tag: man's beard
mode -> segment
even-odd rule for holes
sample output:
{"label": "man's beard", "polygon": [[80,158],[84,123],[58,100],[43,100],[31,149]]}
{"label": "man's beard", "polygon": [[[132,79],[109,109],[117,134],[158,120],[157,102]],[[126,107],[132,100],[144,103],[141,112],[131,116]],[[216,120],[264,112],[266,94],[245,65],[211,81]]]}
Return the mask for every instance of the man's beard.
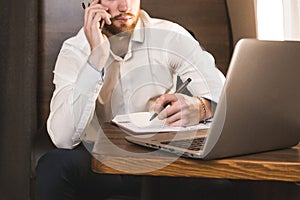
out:
{"label": "man's beard", "polygon": [[[127,13],[121,14],[112,18],[111,17],[112,24],[110,25],[105,24],[103,28],[103,30],[104,34],[111,35],[115,35],[119,34],[123,32],[132,31],[135,27],[137,23],[140,16],[140,12],[139,10],[136,16],[130,13]],[[120,27],[115,26],[113,23],[117,18],[122,17],[127,17],[125,16],[129,16],[133,18],[134,20],[132,24],[131,25],[123,24],[122,23]]]}

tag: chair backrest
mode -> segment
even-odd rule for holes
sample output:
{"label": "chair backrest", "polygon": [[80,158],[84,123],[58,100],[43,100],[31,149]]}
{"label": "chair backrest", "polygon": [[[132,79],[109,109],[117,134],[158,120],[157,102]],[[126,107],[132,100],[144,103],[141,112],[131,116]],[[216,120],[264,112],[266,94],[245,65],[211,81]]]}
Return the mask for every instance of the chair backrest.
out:
{"label": "chair backrest", "polygon": [[[194,33],[196,38],[205,48],[205,49],[213,54],[216,60],[217,65],[224,74],[226,74],[232,51],[232,36],[226,0],[162,0],[141,0],[141,8],[147,11],[153,17],[167,19],[181,25]],[[83,10],[81,6],[81,1],[59,0],[41,0],[39,6],[39,41],[38,96],[38,115],[39,120],[38,122],[40,126],[44,125],[49,113],[49,104],[54,87],[52,83],[54,65],[63,41],[72,36],[83,26]],[[85,0],[86,4],[89,1]]]}

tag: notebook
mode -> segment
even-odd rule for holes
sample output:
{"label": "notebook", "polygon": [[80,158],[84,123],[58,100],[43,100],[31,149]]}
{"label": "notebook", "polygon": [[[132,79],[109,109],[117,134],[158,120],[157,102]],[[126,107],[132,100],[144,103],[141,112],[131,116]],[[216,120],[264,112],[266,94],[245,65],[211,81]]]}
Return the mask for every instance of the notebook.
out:
{"label": "notebook", "polygon": [[153,113],[149,112],[135,112],[137,113],[132,113],[128,114],[120,115],[115,116],[112,120],[112,122],[129,134],[153,134],[167,132],[190,131],[204,129],[208,129],[211,123],[210,124],[209,120],[207,124],[199,124],[191,126],[184,127],[180,127],[168,126],[163,120],[159,120],[158,117],[157,117],[151,121],[149,120],[151,117]]}
{"label": "notebook", "polygon": [[199,159],[215,159],[254,153],[286,148],[297,145],[300,140],[300,58],[299,54],[300,50],[300,42],[292,41],[264,41],[253,39],[242,39],[236,45],[229,67],[224,87],[210,128],[206,130],[161,133],[152,135],[148,137],[144,137],[137,135],[132,135],[126,136],[126,140],[133,143],[151,148],[159,149],[173,153],[181,156]]}

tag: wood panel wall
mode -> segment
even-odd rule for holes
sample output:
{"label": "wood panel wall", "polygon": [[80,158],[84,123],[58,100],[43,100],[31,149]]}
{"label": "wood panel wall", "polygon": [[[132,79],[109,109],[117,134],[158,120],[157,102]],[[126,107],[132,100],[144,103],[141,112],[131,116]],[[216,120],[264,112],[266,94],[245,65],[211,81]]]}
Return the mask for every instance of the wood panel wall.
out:
{"label": "wood panel wall", "polygon": [[141,7],[143,8],[153,17],[161,18],[173,21],[194,32],[197,39],[205,49],[212,53],[216,60],[217,64],[224,74],[226,73],[231,55],[232,47],[232,39],[230,22],[228,17],[226,0],[184,0],[186,1],[178,0],[166,0],[162,1],[156,0],[141,0]]}
{"label": "wood panel wall", "polygon": [[[194,32],[196,37],[205,48],[214,55],[218,66],[225,75],[226,73],[232,51],[232,40],[230,23],[228,17],[226,0],[141,0],[141,7],[149,13],[153,17],[167,19],[173,21]],[[79,30],[83,23],[83,10],[81,6],[82,1],[58,0],[41,0],[39,7],[39,70],[38,83],[39,81],[38,94],[39,122],[40,126],[44,125],[49,112],[49,106],[50,100],[54,87],[52,83],[53,76],[52,72],[55,64],[55,61],[63,41],[72,36]]]}
{"label": "wood panel wall", "polygon": [[233,42],[234,46],[241,38],[257,38],[256,18],[255,14],[256,0],[225,0],[227,1],[228,9],[230,16],[231,26],[232,28]]}

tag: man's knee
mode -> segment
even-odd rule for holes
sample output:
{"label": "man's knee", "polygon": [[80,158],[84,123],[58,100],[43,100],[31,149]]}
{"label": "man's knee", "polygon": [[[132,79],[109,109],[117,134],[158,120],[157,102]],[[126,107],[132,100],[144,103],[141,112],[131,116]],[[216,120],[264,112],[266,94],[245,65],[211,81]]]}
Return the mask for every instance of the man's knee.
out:
{"label": "man's knee", "polygon": [[90,161],[91,157],[88,152],[83,149],[75,149],[71,150],[65,149],[54,149],[41,157],[38,162],[36,169],[36,177],[38,182],[45,180],[45,179],[50,180],[57,181],[61,178],[66,177],[74,177],[73,174],[78,174],[75,177],[79,178],[79,176],[89,173],[90,167]]}
{"label": "man's knee", "polygon": [[63,165],[67,166],[72,164],[76,166],[80,165],[82,163],[88,162],[91,158],[91,157],[90,153],[84,148],[85,147],[80,145],[74,149],[62,149],[58,148],[51,151],[47,153],[41,157],[38,163],[38,167],[40,165],[45,165],[49,166],[49,164],[52,166]]}

